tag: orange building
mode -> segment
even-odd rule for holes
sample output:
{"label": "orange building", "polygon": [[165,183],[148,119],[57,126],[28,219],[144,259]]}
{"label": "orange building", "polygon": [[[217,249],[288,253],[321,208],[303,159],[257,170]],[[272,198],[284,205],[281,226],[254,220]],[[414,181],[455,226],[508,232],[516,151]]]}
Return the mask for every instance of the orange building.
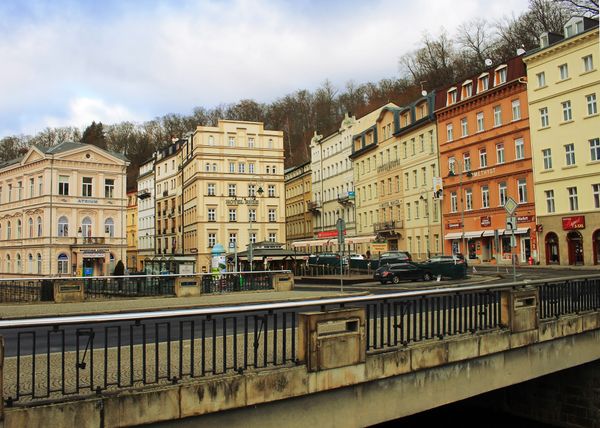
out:
{"label": "orange building", "polygon": [[[444,187],[442,209],[444,229],[444,250],[445,254],[462,253],[473,263],[484,262],[511,263],[512,252],[518,256],[517,260],[522,263],[529,261],[530,257],[537,260],[536,223],[526,85],[526,70],[521,56],[517,56],[505,63],[488,69],[470,78],[440,90],[436,96],[436,110],[440,156],[440,169]],[[511,247],[511,234],[507,229],[507,216],[504,206],[509,197],[517,201],[515,234],[516,248]]]}

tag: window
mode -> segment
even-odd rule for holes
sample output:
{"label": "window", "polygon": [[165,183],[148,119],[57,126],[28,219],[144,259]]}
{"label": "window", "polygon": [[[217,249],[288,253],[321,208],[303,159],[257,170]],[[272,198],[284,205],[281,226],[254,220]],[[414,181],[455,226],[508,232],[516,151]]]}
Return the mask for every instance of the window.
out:
{"label": "window", "polygon": [[248,187],[248,196],[254,197],[256,194],[256,188],[254,184],[249,184]]}
{"label": "window", "polygon": [[504,163],[504,144],[496,144],[496,162],[499,166],[500,165]]}
{"label": "window", "polygon": [[597,107],[596,94],[586,95],[587,110],[588,116],[594,115],[597,114]]}
{"label": "window", "polygon": [[479,151],[479,158],[480,168],[484,168],[487,167],[487,152],[485,148],[481,148]]}
{"label": "window", "polygon": [[238,166],[238,172],[241,173],[245,173],[245,163],[239,163]]}
{"label": "window", "polygon": [[235,163],[233,162],[229,162],[229,172],[231,173],[235,173]]}
{"label": "window", "polygon": [[592,186],[594,202],[594,207],[596,208],[600,208],[600,184],[593,184]]}
{"label": "window", "polygon": [[268,185],[268,196],[271,197],[275,197],[275,185]]}
{"label": "window", "polygon": [[483,91],[488,90],[489,86],[489,77],[487,74],[485,75],[480,76],[479,80],[480,84],[480,91]]}
{"label": "window", "polygon": [[254,137],[249,137],[248,140],[248,147],[250,148],[254,148],[255,146],[255,141]]}
{"label": "window", "polygon": [[451,205],[450,210],[452,213],[456,213],[458,211],[457,196],[456,192],[452,192],[451,195],[450,201]]}
{"label": "window", "polygon": [[22,266],[21,255],[18,253],[17,252],[16,259],[16,268],[15,272],[17,273],[21,273],[22,271]]}
{"label": "window", "polygon": [[235,233],[229,233],[229,237],[228,241],[231,245],[232,243],[234,247],[237,247],[237,234]]}
{"label": "window", "polygon": [[456,103],[457,99],[457,93],[456,88],[451,88],[448,92],[447,105],[450,105]]}
{"label": "window", "polygon": [[92,223],[90,218],[89,217],[85,217],[82,221],[81,232],[82,230],[82,236],[85,237],[91,237],[92,235]]}
{"label": "window", "polygon": [[269,139],[268,142],[268,149],[273,149],[273,139]]}
{"label": "window", "polygon": [[539,72],[541,73],[536,74],[537,80],[538,88],[541,88],[546,86],[545,73],[543,72]]}
{"label": "window", "polygon": [[256,222],[256,209],[249,209],[248,214],[249,220],[247,221],[252,222]]}
{"label": "window", "polygon": [[495,106],[493,110],[494,120],[494,127],[501,126],[502,124],[502,115],[501,106]]}
{"label": "window", "polygon": [[512,103],[512,114],[513,118],[512,119],[513,121],[520,120],[521,118],[520,100],[513,100]]}
{"label": "window", "polygon": [[216,187],[215,183],[208,183],[207,186],[207,194],[210,196],[215,196]]}
{"label": "window", "polygon": [[[330,174],[328,172],[329,171],[329,167],[327,167],[327,172],[325,173],[324,174],[324,178],[327,178]],[[270,172],[270,166],[267,165],[266,168],[266,173],[269,174]]]}
{"label": "window", "polygon": [[29,231],[28,237],[33,238],[34,236],[34,232],[33,219],[30,217],[28,221]]}
{"label": "window", "polygon": [[420,217],[420,212],[419,201],[415,201],[414,204],[414,210],[415,214],[414,217],[415,219],[419,219]]}
{"label": "window", "polygon": [[216,209],[214,208],[208,208],[208,214],[207,212],[208,221],[211,222],[215,222],[216,220]]}
{"label": "window", "polygon": [[214,146],[214,138],[211,134],[208,138],[208,145],[210,146]]}
{"label": "window", "polygon": [[253,174],[255,171],[255,167],[254,163],[249,163],[248,167],[249,171],[249,173]]}
{"label": "window", "polygon": [[271,242],[276,242],[276,233],[272,232],[270,234],[269,232],[268,241]]}
{"label": "window", "polygon": [[559,70],[560,80],[564,80],[568,78],[568,65],[566,64],[561,64],[563,65],[559,65]]}
{"label": "window", "polygon": [[519,203],[526,203],[527,201],[527,190],[526,179],[518,179],[518,193]]}
{"label": "window", "polygon": [[472,96],[472,83],[470,82],[463,84],[463,98],[467,98]]}
{"label": "window", "polygon": [[495,85],[502,84],[506,82],[507,76],[507,68],[505,65],[500,67],[503,67],[501,68],[496,70],[495,77]]}
{"label": "window", "polygon": [[63,216],[61,216],[58,221],[58,231],[57,235],[60,237],[67,237],[68,235],[68,221],[67,217]]}
{"label": "window", "polygon": [[210,172],[211,167],[210,163],[207,162],[205,165],[205,170],[206,172]]}
{"label": "window", "polygon": [[552,169],[552,158],[551,149],[542,149],[544,169],[547,170]]}
{"label": "window", "polygon": [[232,222],[236,222],[237,220],[237,210],[234,208],[230,208],[229,211],[229,221]]}
{"label": "window", "polygon": [[594,161],[600,161],[600,140],[599,138],[596,138],[589,140],[591,155],[591,160]]}
{"label": "window", "polygon": [[269,222],[275,222],[276,220],[276,210],[273,208],[269,208],[268,212],[268,216]]}
{"label": "window", "polygon": [[501,182],[500,184],[499,182],[499,204],[500,206],[504,206],[506,202],[507,198],[507,186],[505,182]]}
{"label": "window", "polygon": [[471,169],[471,163],[470,154],[468,153],[463,153],[463,171],[470,171]]}
{"label": "window", "polygon": [[40,274],[42,273],[42,257],[40,253],[38,253],[37,256],[37,273]]}
{"label": "window", "polygon": [[216,244],[216,233],[208,233],[208,247],[211,248],[215,246]]}
{"label": "window", "polygon": [[584,67],[584,72],[588,72],[593,70],[593,62],[592,55],[588,55],[582,58]]}
{"label": "window", "polygon": [[463,136],[463,137],[468,135],[468,125],[467,120],[466,118],[462,118],[461,121],[461,136]]}
{"label": "window", "polygon": [[12,228],[11,221],[8,221],[7,224],[7,240],[10,240],[11,238],[11,234]]}
{"label": "window", "polygon": [[489,187],[486,185],[481,187],[482,204],[482,208],[489,208],[490,204],[489,197]]}
{"label": "window", "polygon": [[572,120],[572,114],[571,103],[570,101],[566,101],[562,103],[561,102],[563,113],[563,121],[567,122]]}
{"label": "window", "polygon": [[92,186],[93,180],[92,182],[92,177],[83,177],[82,180],[82,196],[87,197],[91,197],[92,195],[92,190],[93,190]]}
{"label": "window", "polygon": [[452,141],[453,139],[453,127],[452,123],[448,123],[450,124],[447,124],[447,141]]}
{"label": "window", "polygon": [[470,189],[466,189],[465,192],[465,210],[469,211],[473,209],[473,205],[472,202],[473,202],[472,195],[472,190]]}
{"label": "window", "polygon": [[410,203],[406,203],[406,220],[411,220],[411,205]]}
{"label": "window", "polygon": [[105,235],[109,237],[114,237],[115,228],[113,219],[108,217],[105,221],[104,228]]}
{"label": "window", "polygon": [[540,118],[541,128],[545,128],[549,126],[549,119],[547,106],[543,108],[539,109],[540,114]]}
{"label": "window", "polygon": [[42,220],[40,216],[38,216],[37,219],[37,237],[41,237],[42,235]]}
{"label": "window", "polygon": [[29,195],[30,197],[34,197],[34,180],[35,179],[31,178],[29,180]]}
{"label": "window", "polygon": [[[456,161],[454,157],[450,157],[448,160],[448,168],[450,173],[452,174],[456,174]],[[407,178],[407,183],[405,187],[408,187],[408,180]]]}
{"label": "window", "polygon": [[272,167],[272,174],[276,174],[276,167],[274,164]]}
{"label": "window", "polygon": [[43,190],[43,185],[42,176],[39,176],[38,179],[38,196],[42,196]]}
{"label": "window", "polygon": [[22,223],[20,219],[18,219],[17,222],[16,237],[17,239],[21,239],[22,231]]}
{"label": "window", "polygon": [[58,194],[61,195],[68,196],[69,194],[69,176],[59,175],[58,180]]}
{"label": "window", "polygon": [[521,138],[515,140],[515,156],[516,160],[521,160],[525,158],[524,147],[524,140]]}
{"label": "window", "polygon": [[554,190],[547,190],[549,191],[545,191],[547,210],[548,213],[554,213],[555,211]]}
{"label": "window", "polygon": [[34,273],[33,268],[33,256],[30,252],[30,254],[28,254],[28,273]]}
{"label": "window", "polygon": [[105,179],[105,198],[113,198],[114,196],[114,179]]}
{"label": "window", "polygon": [[235,145],[235,137],[230,136],[228,139],[228,143],[229,147],[234,147]]}
{"label": "window", "polygon": [[571,143],[564,146],[565,148],[566,165],[569,166],[575,165],[575,155],[574,144]]}
{"label": "window", "polygon": [[484,131],[484,116],[483,112],[478,112],[477,115],[477,132],[481,132]]}
{"label": "window", "polygon": [[578,209],[578,202],[577,187],[568,187],[567,190],[568,190],[570,209],[572,211],[577,211]]}
{"label": "window", "polygon": [[232,197],[236,196],[236,184],[228,184],[228,196]]}

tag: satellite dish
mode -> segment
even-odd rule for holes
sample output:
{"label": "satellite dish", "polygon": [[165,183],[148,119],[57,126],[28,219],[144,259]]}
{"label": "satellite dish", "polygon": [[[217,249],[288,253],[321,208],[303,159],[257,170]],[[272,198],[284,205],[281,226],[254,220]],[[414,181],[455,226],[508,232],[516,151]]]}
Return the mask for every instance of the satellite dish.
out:
{"label": "satellite dish", "polygon": [[426,90],[422,90],[421,93],[421,94],[423,97],[427,96],[427,92]]}
{"label": "satellite dish", "polygon": [[524,54],[527,52],[522,48],[518,48],[516,52],[519,56]]}
{"label": "satellite dish", "polygon": [[491,59],[488,58],[487,60],[486,58],[484,62],[486,66],[492,66],[493,63]]}

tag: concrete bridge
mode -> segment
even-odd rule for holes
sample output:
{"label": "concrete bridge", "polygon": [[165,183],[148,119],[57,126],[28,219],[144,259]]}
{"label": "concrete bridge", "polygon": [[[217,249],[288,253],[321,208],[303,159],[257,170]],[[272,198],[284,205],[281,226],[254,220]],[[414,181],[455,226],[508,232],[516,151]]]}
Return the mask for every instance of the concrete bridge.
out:
{"label": "concrete bridge", "polygon": [[[366,426],[398,418],[578,366],[589,371],[589,378],[600,379],[600,276],[562,280],[466,287],[280,304],[108,316],[14,321],[0,321],[2,334],[18,328],[23,334],[56,335],[68,334],[85,322],[88,335],[98,341],[86,343],[87,359],[80,359],[84,346],[64,347],[58,358],[49,339],[43,351],[21,339],[18,357],[4,358],[4,395],[3,424],[8,427],[39,426],[51,421],[55,426],[108,427],[167,423],[194,426]],[[597,392],[589,407],[552,413],[552,423],[573,426],[598,426],[600,419]],[[144,333],[141,340],[132,334],[129,341],[112,342],[107,330],[118,328],[112,322],[134,330],[146,326],[156,334],[148,339]],[[41,380],[25,382],[23,375],[36,361]],[[580,385],[581,395],[592,395],[596,384]],[[52,358],[59,362],[60,369],[53,369]],[[176,337],[159,333],[162,327]]]}

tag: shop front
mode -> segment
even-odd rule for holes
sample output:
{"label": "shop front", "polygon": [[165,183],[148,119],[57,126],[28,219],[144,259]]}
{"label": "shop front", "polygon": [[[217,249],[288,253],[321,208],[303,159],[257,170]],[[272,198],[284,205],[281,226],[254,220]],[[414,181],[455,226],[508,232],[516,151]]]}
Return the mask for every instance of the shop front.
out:
{"label": "shop front", "polygon": [[541,218],[538,227],[541,243],[541,248],[543,252],[541,260],[548,265],[600,265],[600,214],[593,214],[566,216],[550,216]]}

